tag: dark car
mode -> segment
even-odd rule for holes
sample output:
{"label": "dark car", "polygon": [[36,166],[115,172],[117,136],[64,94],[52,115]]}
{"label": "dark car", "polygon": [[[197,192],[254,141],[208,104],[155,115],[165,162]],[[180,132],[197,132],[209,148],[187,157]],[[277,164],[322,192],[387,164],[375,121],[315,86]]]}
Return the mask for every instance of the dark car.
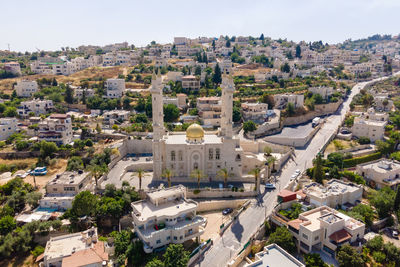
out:
{"label": "dark car", "polygon": [[222,213],[223,215],[227,215],[233,212],[233,209],[231,208],[227,208],[223,210]]}

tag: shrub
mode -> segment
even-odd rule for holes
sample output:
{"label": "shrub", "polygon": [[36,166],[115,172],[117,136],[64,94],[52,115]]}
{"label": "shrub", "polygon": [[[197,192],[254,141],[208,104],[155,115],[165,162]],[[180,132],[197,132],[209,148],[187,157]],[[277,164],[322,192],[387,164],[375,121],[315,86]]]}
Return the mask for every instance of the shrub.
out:
{"label": "shrub", "polygon": [[360,157],[349,159],[345,159],[343,162],[343,164],[344,168],[348,168],[353,167],[359,164],[372,161],[381,158],[382,155],[381,152],[376,152],[378,153],[375,153]]}
{"label": "shrub", "polygon": [[386,257],[386,256],[383,252],[379,251],[374,251],[372,255],[375,261],[379,263],[383,263],[385,261]]}
{"label": "shrub", "polygon": [[199,194],[201,191],[202,190],[196,189],[192,192],[195,194]]}
{"label": "shrub", "polygon": [[39,245],[35,247],[31,252],[31,254],[32,254],[34,258],[36,258],[43,253],[44,253],[44,248],[41,246]]}
{"label": "shrub", "polygon": [[370,144],[371,142],[371,140],[367,137],[359,137],[358,142],[360,144]]}

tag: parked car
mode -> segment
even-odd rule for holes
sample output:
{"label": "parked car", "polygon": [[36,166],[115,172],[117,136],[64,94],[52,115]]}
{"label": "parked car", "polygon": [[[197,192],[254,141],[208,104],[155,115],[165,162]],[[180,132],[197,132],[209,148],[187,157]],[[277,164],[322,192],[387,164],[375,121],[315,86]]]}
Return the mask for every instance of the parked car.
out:
{"label": "parked car", "polygon": [[227,215],[233,212],[233,209],[231,208],[227,208],[223,210],[222,213],[223,215]]}
{"label": "parked car", "polygon": [[29,173],[32,175],[39,176],[46,175],[47,173],[47,168],[45,167],[38,167],[36,168],[32,171]]}
{"label": "parked car", "polygon": [[276,189],[276,186],[275,185],[270,183],[266,183],[265,185],[265,189]]}

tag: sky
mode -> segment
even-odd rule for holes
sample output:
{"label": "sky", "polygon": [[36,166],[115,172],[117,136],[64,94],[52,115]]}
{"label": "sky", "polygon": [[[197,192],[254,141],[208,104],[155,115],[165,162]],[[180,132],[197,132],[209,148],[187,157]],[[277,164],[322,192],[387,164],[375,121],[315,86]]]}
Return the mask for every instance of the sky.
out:
{"label": "sky", "polygon": [[61,47],[77,47],[81,45],[103,45],[125,41],[136,46],[144,46],[154,40],[158,43],[172,43],[174,36],[183,36],[193,38],[201,36],[217,37],[221,35],[236,36],[250,36],[259,37],[261,33],[275,39],[281,38],[296,41],[320,41],[334,43],[342,42],[347,39],[355,39],[364,38],[377,33],[396,35],[400,33],[400,0],[240,0],[204,0],[200,1],[180,0],[114,0],[110,1],[98,0],[14,0],[8,1],[2,0],[0,4],[1,23],[0,28],[0,50],[8,49],[8,43],[12,51],[60,50]]}

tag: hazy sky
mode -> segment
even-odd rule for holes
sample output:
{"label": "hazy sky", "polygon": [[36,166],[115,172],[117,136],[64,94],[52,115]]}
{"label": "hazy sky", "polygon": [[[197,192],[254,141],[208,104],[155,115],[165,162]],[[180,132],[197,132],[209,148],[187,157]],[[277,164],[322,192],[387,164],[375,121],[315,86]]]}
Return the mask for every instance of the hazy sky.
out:
{"label": "hazy sky", "polygon": [[7,49],[9,43],[14,51],[56,50],[66,46],[76,47],[82,44],[102,45],[125,41],[138,46],[145,45],[154,40],[160,43],[172,42],[174,36],[184,36],[188,37],[229,35],[258,36],[262,33],[273,38],[284,38],[297,41],[304,40],[308,41],[321,40],[330,43],[341,42],[349,38],[355,39],[367,37],[376,33],[385,34],[398,34],[400,30],[400,0],[240,0],[203,0],[199,1],[163,0],[156,1],[152,0],[114,0],[110,1],[98,0],[2,0],[0,4],[1,23],[0,28],[0,50]]}

